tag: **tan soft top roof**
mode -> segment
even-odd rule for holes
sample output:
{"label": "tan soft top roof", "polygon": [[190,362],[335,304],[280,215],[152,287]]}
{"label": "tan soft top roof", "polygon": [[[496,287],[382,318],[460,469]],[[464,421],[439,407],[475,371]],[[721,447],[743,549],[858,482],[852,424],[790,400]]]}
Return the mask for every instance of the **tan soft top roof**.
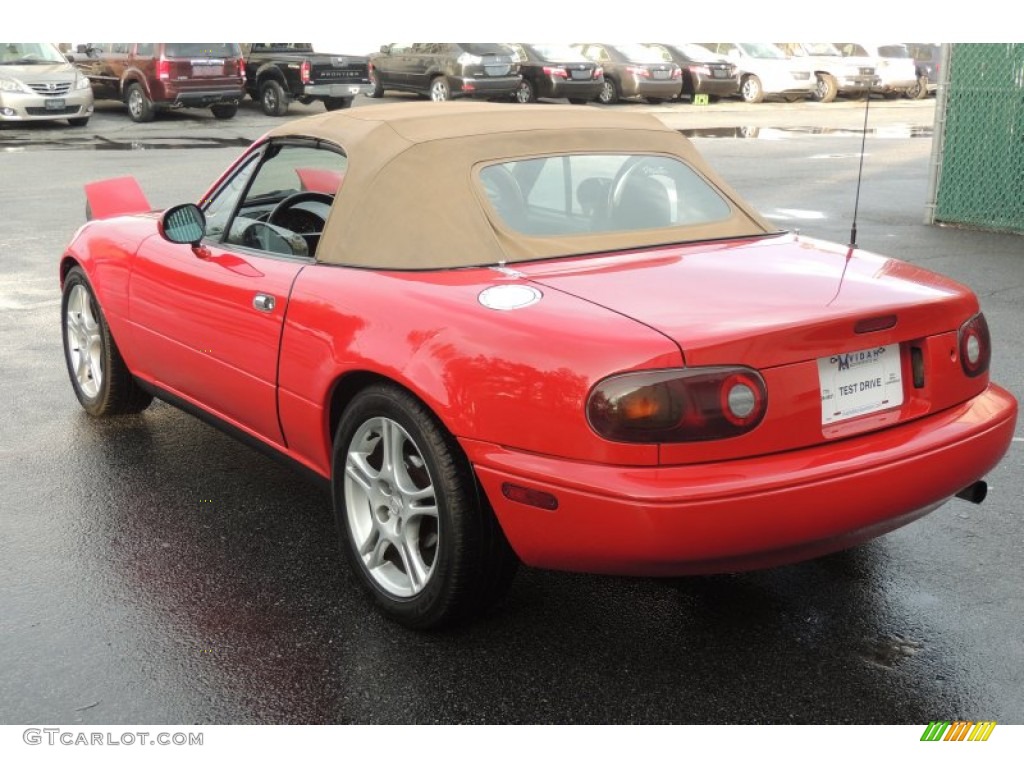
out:
{"label": "tan soft top roof", "polygon": [[[343,148],[349,163],[318,248],[317,259],[327,263],[390,269],[435,269],[512,262],[714,238],[756,235],[777,230],[748,206],[707,166],[686,138],[651,115],[590,107],[452,102],[421,102],[372,106],[326,113],[290,122],[270,132],[271,137],[303,136],[326,140]],[[553,237],[533,237],[508,229],[491,209],[475,172],[480,165],[526,157],[602,152],[664,154],[680,158],[716,186],[732,207],[730,218],[710,224]]]}

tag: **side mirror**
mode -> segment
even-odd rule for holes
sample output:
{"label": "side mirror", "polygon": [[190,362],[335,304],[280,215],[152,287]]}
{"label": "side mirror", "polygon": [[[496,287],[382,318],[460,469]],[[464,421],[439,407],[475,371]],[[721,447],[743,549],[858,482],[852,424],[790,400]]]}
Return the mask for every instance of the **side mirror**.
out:
{"label": "side mirror", "polygon": [[199,207],[190,203],[175,206],[166,210],[161,217],[159,225],[159,231],[162,237],[170,242],[180,244],[189,244],[194,247],[199,245],[205,234],[206,221],[205,216]]}
{"label": "side mirror", "polygon": [[380,45],[380,53],[387,54],[390,52],[391,45],[390,44]]}

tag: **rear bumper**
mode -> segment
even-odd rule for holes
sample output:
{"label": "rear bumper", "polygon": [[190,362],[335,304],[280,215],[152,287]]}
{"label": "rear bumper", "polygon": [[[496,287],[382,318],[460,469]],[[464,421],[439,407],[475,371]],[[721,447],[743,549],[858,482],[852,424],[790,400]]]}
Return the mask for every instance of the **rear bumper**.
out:
{"label": "rear bumper", "polygon": [[[853,546],[894,529],[928,513],[991,470],[1006,452],[1016,424],[1017,404],[1010,394],[993,384],[979,396],[952,409],[890,429],[796,451],[754,458],[686,466],[628,467],[591,464],[524,453],[477,441],[462,441],[510,543],[525,564],[541,567],[590,572],[661,576],[746,570],[802,560]],[[558,508],[551,512],[507,499],[501,491],[506,482],[555,495]]]}
{"label": "rear bumper", "polygon": [[698,75],[693,77],[693,87],[695,93],[704,94],[715,96],[730,96],[738,94],[740,86],[738,78],[715,78],[703,75]]}
{"label": "rear bumper", "polygon": [[622,89],[622,95],[626,97],[636,96],[669,99],[679,96],[682,88],[682,83],[680,79],[671,79],[661,80],[624,78]]}
{"label": "rear bumper", "polygon": [[589,100],[596,99],[603,88],[603,80],[585,80],[577,81],[561,79],[556,80],[540,79],[537,86],[538,96],[552,98],[580,98]]}
{"label": "rear bumper", "polygon": [[452,90],[453,95],[489,96],[510,95],[518,88],[522,78],[518,75],[503,77],[485,77],[481,78],[463,77],[457,77],[451,78]]}
{"label": "rear bumper", "polygon": [[216,104],[238,104],[244,96],[244,89],[240,86],[237,88],[227,89],[176,91],[169,89],[159,99],[154,92],[154,103],[162,107],[206,107]]}
{"label": "rear bumper", "polygon": [[358,95],[369,95],[373,89],[368,83],[334,83],[328,84],[307,85],[303,87],[300,95],[318,98],[339,98],[354,97]]}

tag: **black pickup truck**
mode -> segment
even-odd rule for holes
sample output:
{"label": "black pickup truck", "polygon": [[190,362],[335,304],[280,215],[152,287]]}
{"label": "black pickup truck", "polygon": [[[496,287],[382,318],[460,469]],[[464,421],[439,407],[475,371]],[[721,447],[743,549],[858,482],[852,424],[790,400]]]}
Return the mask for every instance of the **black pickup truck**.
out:
{"label": "black pickup truck", "polygon": [[370,92],[367,57],[314,52],[311,43],[252,43],[241,45],[245,59],[246,89],[253,100],[259,102],[267,115],[280,116],[287,113],[289,102],[295,99],[306,105],[319,99],[328,111],[349,107],[357,94]]}

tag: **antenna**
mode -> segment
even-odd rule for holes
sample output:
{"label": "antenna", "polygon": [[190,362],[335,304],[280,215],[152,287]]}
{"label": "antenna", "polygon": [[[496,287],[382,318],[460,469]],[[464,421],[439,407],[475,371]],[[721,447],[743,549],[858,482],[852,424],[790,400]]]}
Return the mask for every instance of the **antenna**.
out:
{"label": "antenna", "polygon": [[862,177],[867,131],[869,108],[871,97],[871,91],[869,86],[865,100],[864,121],[864,125],[862,133],[862,145],[861,147],[854,210],[850,238],[850,248],[856,248],[857,232],[857,218]]}

